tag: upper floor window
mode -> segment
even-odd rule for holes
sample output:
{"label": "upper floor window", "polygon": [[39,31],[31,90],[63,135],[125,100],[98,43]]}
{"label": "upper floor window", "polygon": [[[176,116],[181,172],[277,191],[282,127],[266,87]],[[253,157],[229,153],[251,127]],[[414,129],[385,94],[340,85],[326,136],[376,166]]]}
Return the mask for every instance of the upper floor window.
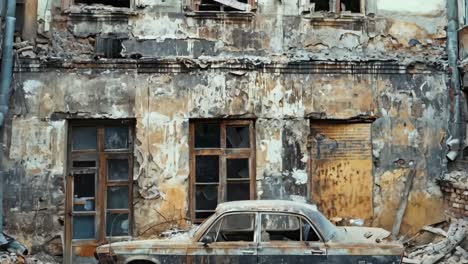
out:
{"label": "upper floor window", "polygon": [[93,6],[102,6],[120,8],[131,8],[133,5],[134,0],[62,0],[62,8],[65,10],[69,8],[70,6],[75,5]]}
{"label": "upper floor window", "polygon": [[107,5],[115,7],[119,7],[128,8],[130,7],[130,0],[74,0],[74,4],[80,4],[91,5],[96,4]]}
{"label": "upper floor window", "polygon": [[310,11],[313,12],[321,12],[319,11],[332,12],[340,13],[342,12],[357,13],[361,13],[363,12],[361,2],[361,0],[309,0],[310,2]]}
{"label": "upper floor window", "polygon": [[247,12],[251,11],[254,4],[255,0],[193,0],[193,7],[195,11],[205,11],[226,12]]}
{"label": "upper floor window", "polygon": [[192,221],[197,223],[202,221],[214,212],[218,203],[229,201],[244,200],[254,199],[255,195],[255,171],[254,167],[255,161],[254,121],[250,120],[202,120],[198,121],[192,121],[190,125],[190,135],[191,153],[190,166],[191,170],[190,175],[191,182],[190,186],[191,194],[190,204]]}

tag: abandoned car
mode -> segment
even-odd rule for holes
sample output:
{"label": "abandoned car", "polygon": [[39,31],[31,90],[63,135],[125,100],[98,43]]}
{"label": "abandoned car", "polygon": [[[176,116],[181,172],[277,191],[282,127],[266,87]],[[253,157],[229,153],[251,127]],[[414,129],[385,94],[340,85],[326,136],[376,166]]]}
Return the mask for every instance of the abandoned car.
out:
{"label": "abandoned car", "polygon": [[256,201],[238,201],[219,204],[215,213],[196,229],[193,235],[179,236],[165,240],[150,240],[132,241],[112,243],[98,247],[96,251],[99,263],[151,264],[174,263],[240,263],[244,264],[253,263],[269,264],[274,263],[357,263],[400,263],[403,252],[403,246],[396,242],[384,241],[389,232],[379,228],[357,227],[337,227],[330,222],[318,211],[314,205],[290,201],[266,200]]}

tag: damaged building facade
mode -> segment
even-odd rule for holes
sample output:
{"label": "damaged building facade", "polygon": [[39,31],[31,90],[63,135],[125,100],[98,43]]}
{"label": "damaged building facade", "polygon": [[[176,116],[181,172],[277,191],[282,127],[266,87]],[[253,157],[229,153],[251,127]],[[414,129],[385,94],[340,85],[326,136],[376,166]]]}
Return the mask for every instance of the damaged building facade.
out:
{"label": "damaged building facade", "polygon": [[457,124],[452,122],[456,111],[451,84],[452,69],[447,64],[447,0],[117,0],[17,0],[16,55],[10,106],[3,130],[4,230],[28,246],[32,252],[61,256],[69,263],[90,263],[96,246],[110,240],[151,238],[167,230],[186,229],[209,216],[219,202],[252,199],[290,199],[315,203],[325,215],[336,222],[355,223],[392,229],[409,176],[414,174],[399,234],[412,234],[425,225],[445,220],[442,192],[436,182],[447,170],[447,142],[456,137]]}

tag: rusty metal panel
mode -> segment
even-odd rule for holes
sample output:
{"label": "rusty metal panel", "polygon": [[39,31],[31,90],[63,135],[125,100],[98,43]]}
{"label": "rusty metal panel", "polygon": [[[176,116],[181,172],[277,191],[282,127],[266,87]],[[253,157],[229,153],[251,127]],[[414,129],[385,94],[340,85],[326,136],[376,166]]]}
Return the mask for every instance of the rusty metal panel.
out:
{"label": "rusty metal panel", "polygon": [[372,158],[371,135],[371,124],[367,123],[359,123],[311,122],[311,134],[309,140],[309,144],[311,152],[311,189],[312,193],[311,196],[325,215],[330,218],[332,217],[353,218],[370,219],[373,213],[372,198]]}

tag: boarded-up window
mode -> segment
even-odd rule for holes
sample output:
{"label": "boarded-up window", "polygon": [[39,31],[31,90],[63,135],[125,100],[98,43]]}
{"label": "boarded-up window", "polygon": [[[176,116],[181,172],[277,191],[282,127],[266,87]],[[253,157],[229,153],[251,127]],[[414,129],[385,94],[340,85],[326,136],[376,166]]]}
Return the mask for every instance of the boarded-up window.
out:
{"label": "boarded-up window", "polygon": [[201,120],[197,121],[192,121],[190,125],[191,161],[191,197],[190,201],[192,222],[200,222],[211,215],[216,208],[217,204],[226,201],[247,200],[255,198],[255,179],[254,160],[255,156],[254,123],[252,120]]}
{"label": "boarded-up window", "polygon": [[312,198],[316,202],[323,213],[328,217],[356,218],[367,219],[371,218],[373,213],[372,206],[372,158],[371,135],[371,123],[353,123],[321,122],[311,121],[311,132],[309,143],[311,150],[311,160]]}

